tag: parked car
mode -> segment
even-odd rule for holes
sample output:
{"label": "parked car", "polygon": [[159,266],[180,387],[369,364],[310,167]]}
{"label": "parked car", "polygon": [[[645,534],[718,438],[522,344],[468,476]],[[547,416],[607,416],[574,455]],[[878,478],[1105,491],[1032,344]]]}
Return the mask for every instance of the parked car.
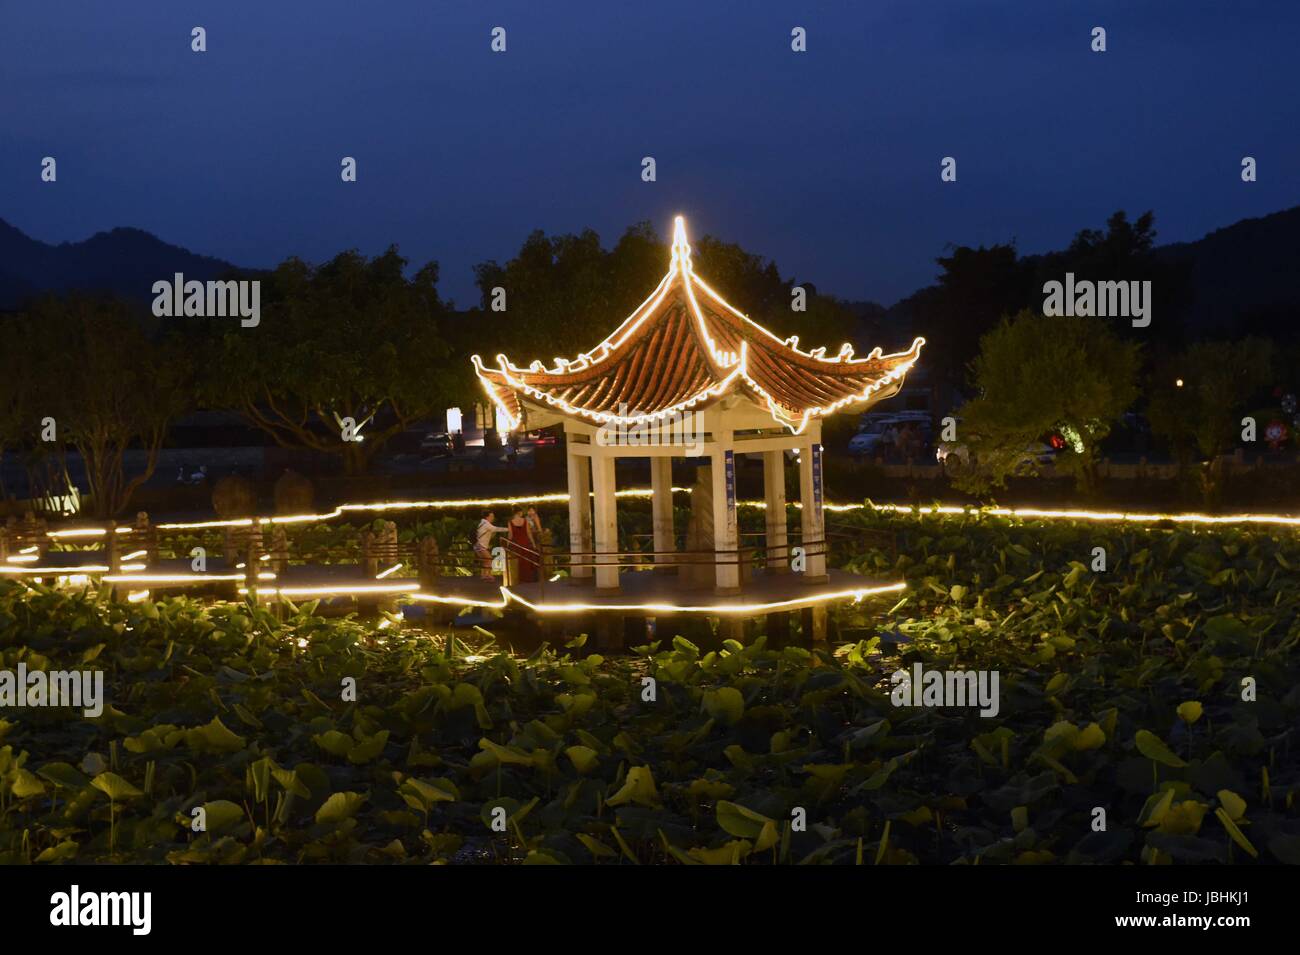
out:
{"label": "parked car", "polygon": [[431,432],[421,441],[420,450],[428,456],[437,457],[451,456],[453,452],[453,443],[451,437],[445,432]]}
{"label": "parked car", "polygon": [[883,416],[866,423],[862,429],[849,440],[848,447],[849,454],[856,456],[867,456],[873,454],[879,447],[886,431],[894,419],[890,417]]}
{"label": "parked car", "polygon": [[[1031,443],[1024,449],[1022,458],[1016,463],[1020,465],[1035,463],[1042,465],[1052,464],[1065,445],[1063,439],[1058,435],[1052,434],[1039,441]],[[967,466],[971,459],[971,452],[966,444],[959,442],[940,442],[935,449],[937,463],[947,466],[952,461]]]}
{"label": "parked car", "polygon": [[897,437],[910,429],[912,436],[910,449],[912,453],[919,453],[929,444],[931,429],[930,415],[925,412],[904,412],[897,414],[886,415],[880,414],[864,416],[864,423],[859,433],[849,440],[848,453],[857,456],[869,456],[881,450],[886,435],[892,428]]}

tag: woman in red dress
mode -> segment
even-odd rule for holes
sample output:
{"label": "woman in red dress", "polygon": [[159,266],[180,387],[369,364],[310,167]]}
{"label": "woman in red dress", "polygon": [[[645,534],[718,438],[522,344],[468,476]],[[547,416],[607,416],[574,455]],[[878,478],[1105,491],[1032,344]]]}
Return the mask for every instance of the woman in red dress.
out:
{"label": "woman in red dress", "polygon": [[518,582],[534,582],[538,580],[537,546],[530,523],[526,518],[522,510],[515,510],[508,525],[510,536],[518,561]]}

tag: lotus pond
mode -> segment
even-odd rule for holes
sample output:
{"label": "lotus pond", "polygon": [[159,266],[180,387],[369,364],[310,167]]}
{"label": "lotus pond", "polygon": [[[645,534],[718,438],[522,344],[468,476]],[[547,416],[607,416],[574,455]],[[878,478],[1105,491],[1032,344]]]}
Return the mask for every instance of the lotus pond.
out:
{"label": "lotus pond", "polygon": [[[277,616],[263,607],[178,600],[115,604],[96,591],[71,593],[0,582],[0,669],[103,670],[110,703],[97,719],[58,709],[0,709],[0,860],[9,863],[802,863],[807,864],[1300,863],[1300,651],[1300,539],[1289,532],[1010,521],[978,516],[882,516],[866,510],[836,520],[898,533],[898,557],[870,549],[848,559],[848,569],[905,576],[908,594],[841,610],[835,631],[854,640],[822,649],[675,638],[602,658],[577,633],[526,655],[505,653],[482,632],[421,629],[408,622],[329,617],[307,604]],[[997,716],[984,719],[975,709],[894,707],[889,674],[921,662],[926,668],[997,671],[1002,695]],[[1094,570],[1096,547],[1105,549],[1106,571]]]}

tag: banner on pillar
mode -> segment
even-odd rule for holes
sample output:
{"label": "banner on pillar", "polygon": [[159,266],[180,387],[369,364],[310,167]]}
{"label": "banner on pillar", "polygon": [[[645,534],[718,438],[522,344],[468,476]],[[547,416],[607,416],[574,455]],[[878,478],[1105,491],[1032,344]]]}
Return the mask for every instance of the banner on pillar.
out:
{"label": "banner on pillar", "polygon": [[727,510],[728,524],[734,526],[736,519],[736,481],[734,452],[727,449],[724,453],[724,467]]}
{"label": "banner on pillar", "polygon": [[812,458],[811,465],[814,503],[819,516],[823,507],[823,492],[822,467],[823,445],[815,442],[811,447]]}

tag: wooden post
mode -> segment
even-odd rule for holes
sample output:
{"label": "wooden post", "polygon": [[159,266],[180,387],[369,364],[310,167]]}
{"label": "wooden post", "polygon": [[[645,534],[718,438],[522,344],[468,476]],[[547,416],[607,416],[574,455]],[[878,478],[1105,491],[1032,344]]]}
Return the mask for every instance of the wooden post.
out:
{"label": "wooden post", "polygon": [[440,553],[436,538],[428,536],[419,540],[417,547],[417,562],[420,590],[430,593],[436,593],[437,578],[439,569]]}
{"label": "wooden post", "polygon": [[360,532],[359,539],[361,555],[361,566],[364,576],[368,579],[373,579],[379,571],[376,541],[376,534],[368,527]]}
{"label": "wooden post", "polygon": [[711,483],[713,511],[713,545],[715,565],[715,593],[720,595],[733,594],[740,592],[740,576],[738,534],[736,511],[728,497],[726,459],[731,441],[731,433],[719,428],[713,433],[719,447],[711,456]]}
{"label": "wooden post", "polygon": [[[593,576],[590,554],[592,550],[591,493],[591,469],[587,457],[574,452],[572,446],[574,435],[570,434],[568,440],[567,466],[568,470],[570,552],[574,563],[570,570],[571,578],[589,578]],[[577,566],[585,563],[589,566]]]}
{"label": "wooden post", "polygon": [[784,450],[778,449],[763,452],[767,562],[768,572],[783,573],[789,570],[790,562],[788,544]]}
{"label": "wooden post", "polygon": [[782,646],[789,642],[790,636],[790,612],[786,611],[767,613],[765,620],[765,630],[770,642],[776,646]]}
{"label": "wooden post", "polygon": [[[116,521],[109,521],[107,526],[105,547],[107,558],[106,562],[109,569],[109,574],[115,576],[120,575],[122,571],[122,557]],[[124,590],[118,583],[111,583],[110,588],[112,599],[116,600]]]}
{"label": "wooden post", "polygon": [[666,572],[675,561],[669,553],[675,551],[675,537],[672,483],[672,458],[667,456],[652,456],[650,460],[652,495],[652,520],[656,570]]}
{"label": "wooden post", "polygon": [[151,524],[147,512],[141,511],[137,513],[132,538],[135,549],[142,549],[146,551],[145,561],[147,566],[156,566],[159,559],[157,530]]}
{"label": "wooden post", "polygon": [[270,569],[278,576],[284,573],[288,566],[289,556],[287,534],[283,525],[275,525],[272,531],[270,548],[271,558],[269,562]]}
{"label": "wooden post", "polygon": [[820,489],[816,484],[814,472],[814,447],[820,446],[820,427],[818,422],[810,426],[810,439],[808,444],[801,448],[799,468],[800,482],[802,544],[805,549],[805,580],[810,583],[823,583],[827,581],[824,518],[822,509],[818,503],[821,496]]}
{"label": "wooden post", "polygon": [[258,574],[260,570],[262,550],[262,531],[260,525],[254,525],[248,529],[245,551],[244,584],[247,593],[248,599],[255,604],[260,602],[258,591],[259,583]]}
{"label": "wooden post", "polygon": [[594,513],[595,549],[597,553],[596,590],[612,593],[618,592],[620,588],[619,579],[617,518],[615,491],[615,462],[612,456],[594,452],[591,461],[592,480],[594,493]]}
{"label": "wooden post", "polygon": [[624,615],[615,613],[600,613],[597,617],[597,637],[596,644],[599,649],[606,650],[622,650],[624,646],[626,623]]}
{"label": "wooden post", "polygon": [[805,643],[826,643],[828,613],[825,604],[819,604],[814,606],[803,608],[801,614]]}

